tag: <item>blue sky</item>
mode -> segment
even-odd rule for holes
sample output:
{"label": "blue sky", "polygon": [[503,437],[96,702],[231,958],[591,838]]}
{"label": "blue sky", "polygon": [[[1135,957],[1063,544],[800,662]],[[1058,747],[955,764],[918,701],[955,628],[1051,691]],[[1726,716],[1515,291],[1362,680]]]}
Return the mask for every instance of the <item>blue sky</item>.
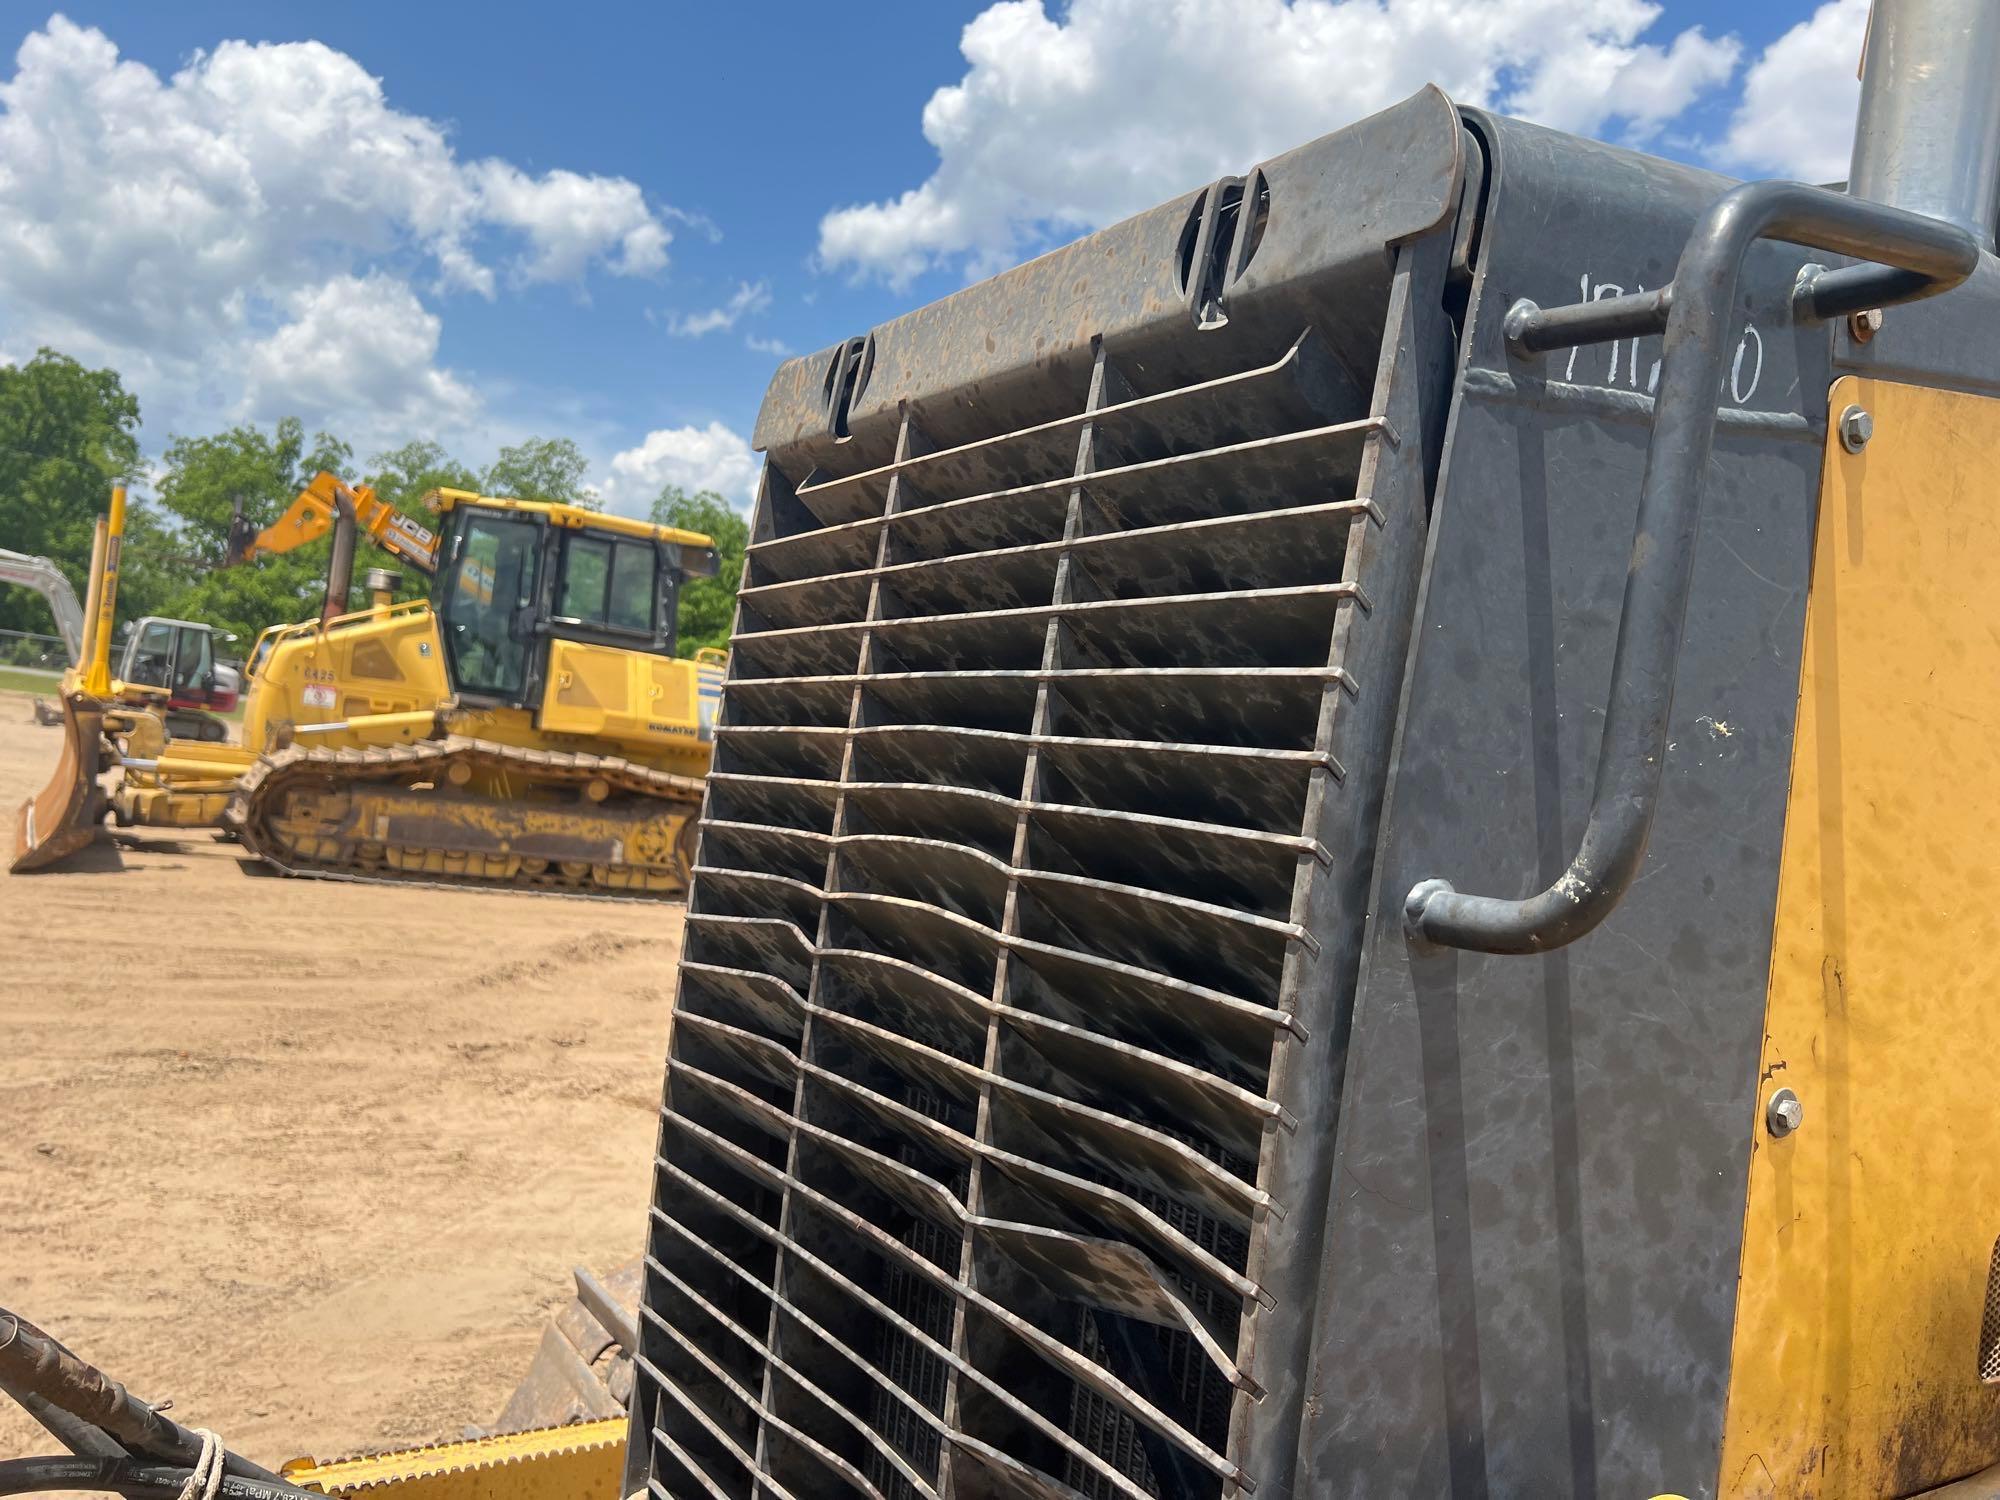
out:
{"label": "blue sky", "polygon": [[[613,504],[632,509],[661,481],[711,482],[744,499],[751,461],[742,447],[778,351],[811,352],[1076,233],[1345,122],[1435,76],[1457,95],[1739,171],[1806,171],[1842,157],[1861,0],[1721,4],[1716,0],[1385,0],[1273,0],[1014,0],[993,6],[924,0],[746,5],[342,5],[80,3],[55,12],[12,6],[0,46],[0,154],[0,242],[0,353],[17,360],[45,341],[125,370],[148,415],[146,442],[290,411],[371,447],[433,435],[477,464],[500,442],[534,433],[576,436]],[[286,94],[321,97],[379,79],[380,105],[340,106],[281,153],[260,148],[299,122]],[[382,188],[384,149],[402,150],[414,130],[424,160],[394,192]],[[1217,70],[1212,42],[1227,33],[1240,64]]]}

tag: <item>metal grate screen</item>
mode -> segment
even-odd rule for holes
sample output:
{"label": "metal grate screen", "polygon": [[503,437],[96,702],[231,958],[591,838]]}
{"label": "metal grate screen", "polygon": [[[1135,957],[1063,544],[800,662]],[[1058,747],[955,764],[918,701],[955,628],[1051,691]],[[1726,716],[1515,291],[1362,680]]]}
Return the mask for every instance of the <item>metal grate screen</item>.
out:
{"label": "metal grate screen", "polygon": [[1988,1276],[1983,1313],[1979,1355],[1979,1377],[1983,1383],[2000,1383],[2000,1240],[1996,1240]]}
{"label": "metal grate screen", "polygon": [[1349,616],[1370,606],[1354,568],[1357,546],[1382,519],[1362,480],[1399,442],[1311,328],[1292,324],[1260,351],[1186,330],[1196,354],[1151,363],[1105,350],[1048,381],[1033,421],[985,431],[974,403],[904,411],[892,442],[821,447],[809,473],[772,451],[753,532],[690,906],[657,1164],[638,1392],[653,1494],[680,1497],[1204,1497],[1254,1486],[1231,1447],[1231,1414],[1256,1396],[1246,1321],[1272,1300],[1258,1279],[1263,1241],[1284,1213],[1269,1192],[1270,1139],[1289,1123],[1272,1085],[1300,962],[1317,949],[1305,915],[1336,856],[1313,836],[1315,802],[1345,775],[1330,749]]}

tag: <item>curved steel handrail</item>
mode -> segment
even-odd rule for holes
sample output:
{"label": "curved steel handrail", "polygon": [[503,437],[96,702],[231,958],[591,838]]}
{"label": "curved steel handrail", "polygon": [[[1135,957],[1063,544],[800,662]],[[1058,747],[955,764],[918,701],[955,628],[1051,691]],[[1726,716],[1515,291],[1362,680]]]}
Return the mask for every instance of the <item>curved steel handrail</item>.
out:
{"label": "curved steel handrail", "polygon": [[1752,244],[1767,238],[1871,261],[1804,279],[1794,299],[1795,317],[1812,320],[1937,294],[1961,283],[1979,263],[1979,246],[1966,231],[1945,222],[1798,183],[1775,181],[1741,185],[1715,201],[1691,234],[1668,289],[1550,310],[1521,302],[1506,315],[1506,337],[1516,352],[1529,353],[1664,330],[1664,353],[1614,656],[1613,677],[1587,826],[1570,867],[1547,889],[1521,900],[1461,893],[1442,877],[1422,880],[1405,897],[1405,929],[1418,941],[1488,953],[1534,953],[1561,947],[1592,931],[1616,907],[1641,866],[1657,805],[1704,482],[1717,422],[1717,394],[1734,337],[1741,266]]}

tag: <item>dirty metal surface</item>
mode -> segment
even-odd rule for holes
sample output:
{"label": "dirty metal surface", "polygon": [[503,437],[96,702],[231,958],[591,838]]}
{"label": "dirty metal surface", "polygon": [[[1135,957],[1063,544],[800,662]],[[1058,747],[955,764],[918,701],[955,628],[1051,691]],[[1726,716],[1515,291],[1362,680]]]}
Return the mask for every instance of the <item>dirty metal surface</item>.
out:
{"label": "dirty metal surface", "polygon": [[1488,211],[1394,757],[1368,947],[1346,1063],[1312,1393],[1300,1464],[1322,1494],[1367,1495],[1715,1493],[1754,1098],[1828,376],[1826,331],[1792,327],[1787,306],[1799,253],[1767,244],[1746,261],[1740,353],[1718,397],[1741,416],[1721,424],[1708,480],[1660,810],[1643,871],[1602,930],[1541,958],[1412,951],[1398,916],[1414,881],[1443,874],[1465,889],[1526,896],[1562,872],[1589,801],[1647,433],[1657,337],[1514,360],[1505,350],[1499,319],[1522,296],[1546,307],[1666,285],[1693,218],[1728,184],[1717,177],[1517,124],[1470,117],[1490,147]]}
{"label": "dirty metal surface", "polygon": [[[51,867],[92,843],[108,809],[108,799],[97,779],[103,748],[104,704],[81,691],[63,693],[59,706],[63,740],[50,781],[42,791],[24,800],[18,811],[10,872],[21,873]],[[42,721],[42,704],[36,700],[37,720]]]}
{"label": "dirty metal surface", "polygon": [[778,373],[757,429],[767,449],[696,862],[654,1186],[627,1487],[671,1495],[1138,1497],[1290,1492],[1327,1199],[1333,1094],[1452,356],[1444,292],[1465,136],[1442,97],[1428,92],[1382,116],[1120,226]]}
{"label": "dirty metal surface", "polygon": [[502,1434],[624,1416],[631,1390],[631,1353],[637,1348],[636,1319],[642,1280],[642,1263],[634,1260],[599,1280],[582,1266],[573,1270],[578,1294],[547,1326],[526,1374],[493,1423],[492,1432]]}
{"label": "dirty metal surface", "polygon": [[[921,402],[936,428],[973,413],[989,435],[1076,416],[1090,377],[1092,338],[1113,342],[1159,391],[1185,385],[1203,369],[1181,276],[1182,238],[1204,187],[875,329],[868,337],[864,380],[847,417],[856,442],[893,443],[901,402]],[[1452,217],[1464,166],[1457,112],[1437,89],[1428,89],[1339,133],[1338,150],[1317,141],[1260,165],[1270,205],[1248,260],[1226,291],[1232,337],[1254,328],[1261,338],[1288,338],[1310,324],[1335,344],[1364,401],[1374,367],[1370,328],[1379,329],[1386,302],[1387,246],[1436,228]],[[838,346],[786,362],[775,374],[755,427],[753,446],[823,459],[836,449],[826,410],[829,368],[842,352]],[[1051,411],[1045,396],[1050,386],[1065,386],[1075,394],[1067,412]],[[1074,443],[1053,452],[1058,474],[1074,456]]]}

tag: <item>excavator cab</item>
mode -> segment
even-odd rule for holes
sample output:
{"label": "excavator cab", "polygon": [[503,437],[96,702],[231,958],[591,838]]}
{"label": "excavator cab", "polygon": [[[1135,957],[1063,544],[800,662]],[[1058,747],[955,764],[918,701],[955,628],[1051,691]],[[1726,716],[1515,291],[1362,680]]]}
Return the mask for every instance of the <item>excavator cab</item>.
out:
{"label": "excavator cab", "polygon": [[214,648],[218,632],[207,623],[148,616],[130,622],[120,631],[125,640],[119,679],[131,686],[153,687],[167,692],[172,707],[226,713],[235,706],[240,684],[233,670],[219,662]]}
{"label": "excavator cab", "polygon": [[240,682],[233,671],[217,663],[214,628],[202,622],[147,616],[131,621],[121,629],[123,644],[117,678],[127,689],[153,689],[162,697],[165,731],[171,738],[218,742],[228,739],[228,725],[214,715],[231,711],[237,704]]}
{"label": "excavator cab", "polygon": [[679,580],[685,575],[712,576],[717,568],[716,552],[707,538],[548,502],[496,500],[456,491],[439,491],[436,500],[445,518],[434,601],[451,681],[461,701],[527,709],[541,706],[551,679],[550,664],[578,646],[671,659],[675,653]]}

